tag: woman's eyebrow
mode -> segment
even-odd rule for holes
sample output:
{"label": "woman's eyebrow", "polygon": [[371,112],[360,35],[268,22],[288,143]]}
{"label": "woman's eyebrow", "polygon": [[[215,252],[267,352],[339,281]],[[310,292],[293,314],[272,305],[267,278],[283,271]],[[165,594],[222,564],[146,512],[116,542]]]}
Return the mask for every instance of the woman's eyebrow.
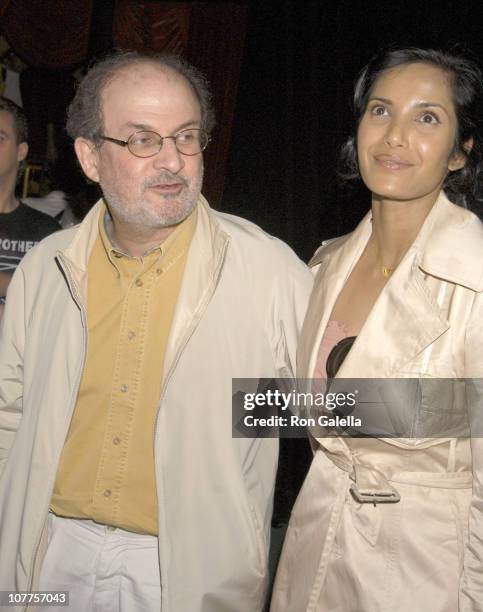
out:
{"label": "woman's eyebrow", "polygon": [[446,107],[442,104],[437,102],[427,101],[421,101],[414,106],[418,108],[436,107],[440,108],[446,112],[448,112],[447,111]]}
{"label": "woman's eyebrow", "polygon": [[374,96],[369,99],[369,103],[371,101],[380,101],[386,103],[384,104],[392,105],[393,103],[391,100],[383,97],[378,96]]}

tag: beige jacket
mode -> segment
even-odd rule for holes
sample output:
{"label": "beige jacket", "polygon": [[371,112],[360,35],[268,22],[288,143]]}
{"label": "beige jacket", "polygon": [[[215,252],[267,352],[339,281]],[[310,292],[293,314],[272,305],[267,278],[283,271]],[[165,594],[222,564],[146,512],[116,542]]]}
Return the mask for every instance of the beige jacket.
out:
{"label": "beige jacket", "polygon": [[[320,438],[313,442],[316,448],[312,466],[294,507],[276,579],[271,612],[456,612],[483,611],[483,440],[477,437],[470,439],[404,439]],[[350,378],[440,378],[483,377],[483,225],[474,214],[451,203],[441,194],[415,241],[382,292],[337,375]],[[315,365],[319,345],[337,297],[364,248],[371,233],[371,220],[368,214],[353,233],[322,246],[313,258],[316,274],[315,285],[304,324],[299,352],[299,377],[310,377]],[[450,380],[444,403],[425,407],[436,419],[459,412],[470,414],[474,429],[482,436],[483,399],[481,380],[474,386]],[[349,491],[351,485],[374,490],[397,490],[402,501],[383,504],[357,503]]]}
{"label": "beige jacket", "polygon": [[[254,612],[262,609],[266,589],[270,518],[277,458],[277,440],[232,439],[231,398],[233,377],[269,377],[290,375],[294,367],[298,333],[312,284],[310,272],[287,246],[245,220],[210,210],[202,199],[166,352],[162,389],[154,434],[154,446],[159,506],[159,551],[162,580],[162,612]],[[59,459],[72,415],[86,352],[86,265],[97,234],[99,206],[95,207],[80,226],[50,236],[25,256],[10,285],[0,338],[0,590],[33,590],[45,545],[45,524]]]}

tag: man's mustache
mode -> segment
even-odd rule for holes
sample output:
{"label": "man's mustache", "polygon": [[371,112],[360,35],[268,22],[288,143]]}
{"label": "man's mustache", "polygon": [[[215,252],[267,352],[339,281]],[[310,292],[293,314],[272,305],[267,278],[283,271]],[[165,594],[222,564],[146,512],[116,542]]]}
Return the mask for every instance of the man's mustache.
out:
{"label": "man's mustache", "polygon": [[155,176],[148,178],[143,181],[143,189],[147,188],[160,185],[173,184],[181,184],[185,187],[187,187],[188,183],[187,179],[179,175],[175,174],[165,171],[163,171]]}

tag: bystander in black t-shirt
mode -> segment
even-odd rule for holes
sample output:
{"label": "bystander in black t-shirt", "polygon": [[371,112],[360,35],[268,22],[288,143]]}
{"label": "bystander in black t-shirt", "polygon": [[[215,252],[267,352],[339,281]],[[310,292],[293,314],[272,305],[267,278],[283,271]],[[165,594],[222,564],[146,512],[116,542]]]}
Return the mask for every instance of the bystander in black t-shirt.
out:
{"label": "bystander in black t-shirt", "polygon": [[31,208],[20,201],[20,204],[12,211],[8,213],[0,213],[0,272],[13,273],[20,261],[29,249],[42,239],[52,233],[61,229],[61,227],[53,218],[46,214]]}

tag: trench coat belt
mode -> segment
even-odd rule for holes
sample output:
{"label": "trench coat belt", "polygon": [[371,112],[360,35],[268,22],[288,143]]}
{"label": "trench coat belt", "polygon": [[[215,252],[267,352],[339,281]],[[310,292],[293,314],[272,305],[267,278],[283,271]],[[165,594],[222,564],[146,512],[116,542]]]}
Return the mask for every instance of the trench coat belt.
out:
{"label": "trench coat belt", "polygon": [[460,489],[471,488],[473,479],[471,471],[451,472],[419,472],[403,471],[395,472],[389,475],[390,465],[384,465],[384,472],[374,466],[366,465],[354,457],[352,461],[340,455],[324,451],[327,457],[339,468],[347,472],[353,481],[350,490],[355,500],[360,503],[392,503],[400,501],[400,494],[390,483],[397,483],[428,487],[452,489]]}

